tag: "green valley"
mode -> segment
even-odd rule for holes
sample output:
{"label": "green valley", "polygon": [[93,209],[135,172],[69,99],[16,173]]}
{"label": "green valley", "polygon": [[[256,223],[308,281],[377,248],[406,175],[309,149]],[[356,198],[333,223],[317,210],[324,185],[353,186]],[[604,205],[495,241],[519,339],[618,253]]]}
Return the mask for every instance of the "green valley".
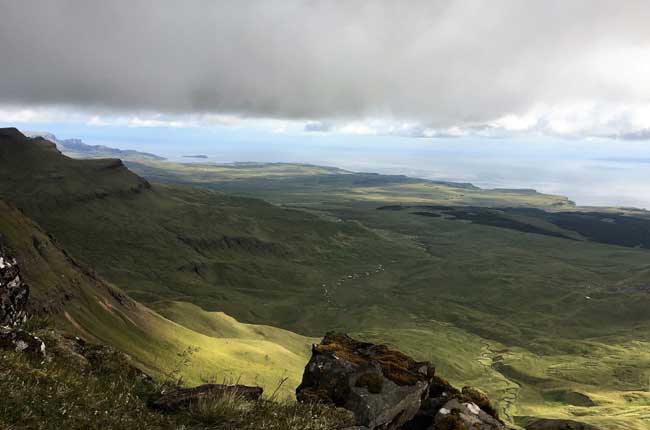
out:
{"label": "green valley", "polygon": [[[0,245],[9,249],[21,263],[21,276],[30,287],[30,309],[37,315],[46,315],[55,319],[58,326],[91,340],[114,346],[134,358],[139,366],[151,374],[163,378],[181,378],[191,385],[213,380],[226,381],[240,380],[244,383],[258,383],[272,391],[283,378],[287,378],[287,385],[281,389],[280,397],[292,397],[292,387],[299,383],[304,365],[309,356],[309,347],[315,340],[272,327],[243,324],[223,314],[209,314],[187,304],[169,303],[168,313],[181,308],[187,325],[180,325],[131,299],[118,288],[98,277],[94,270],[75,260],[52,238],[16,208],[0,200]],[[209,326],[210,330],[204,330],[202,324]],[[183,363],[191,359],[192,366]]]}
{"label": "green valley", "polygon": [[[259,380],[267,388],[284,375],[289,377],[285,394],[294,389],[309,355],[308,345],[329,330],[343,330],[370,341],[387,343],[419,359],[429,360],[454,383],[468,382],[487,391],[511,424],[523,425],[533,417],[572,418],[609,429],[645,429],[650,418],[650,287],[649,214],[634,209],[580,208],[564,197],[544,195],[530,190],[483,190],[473,186],[302,165],[247,163],[228,165],[166,163],[159,161],[76,160],[63,156],[44,139],[27,139],[15,130],[5,128],[0,135],[0,198],[11,204],[3,206],[2,232],[10,231],[18,216],[29,216],[56,239],[56,256],[61,265],[50,272],[68,271],[89,286],[82,291],[101,291],[89,297],[76,291],[68,318],[60,322],[87,333],[132,355],[142,367],[162,373],[174,367],[174,358],[189,348],[198,347],[184,376],[192,383],[212,375]],[[30,230],[9,237],[27,261],[40,262],[37,250],[19,237],[31,238],[40,227],[21,221]],[[78,267],[93,267],[98,275],[85,274],[66,260],[60,247],[79,260]],[[30,283],[65,288],[59,278],[41,281],[35,268]],[[120,289],[137,301],[119,304]]]}

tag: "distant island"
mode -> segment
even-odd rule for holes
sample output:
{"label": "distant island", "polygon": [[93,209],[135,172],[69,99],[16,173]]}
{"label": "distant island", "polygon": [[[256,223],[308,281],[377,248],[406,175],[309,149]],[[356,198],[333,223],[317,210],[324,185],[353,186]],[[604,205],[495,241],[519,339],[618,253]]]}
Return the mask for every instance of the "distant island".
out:
{"label": "distant island", "polygon": [[207,159],[208,157],[207,155],[199,154],[197,155],[184,155],[183,158],[188,158],[203,159]]}

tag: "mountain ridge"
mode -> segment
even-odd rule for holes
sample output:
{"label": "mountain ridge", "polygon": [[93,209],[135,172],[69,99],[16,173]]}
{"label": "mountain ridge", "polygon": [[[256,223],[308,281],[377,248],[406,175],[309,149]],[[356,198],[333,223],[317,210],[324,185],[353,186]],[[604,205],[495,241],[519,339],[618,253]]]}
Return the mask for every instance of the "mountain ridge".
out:
{"label": "mountain ridge", "polygon": [[[306,362],[309,345],[313,340],[272,327],[260,327],[245,325],[226,315],[200,315],[199,309],[180,303],[174,305],[185,309],[185,317],[191,323],[193,314],[210,323],[212,331],[201,333],[164,317],[155,311],[131,298],[116,286],[105,281],[90,267],[77,261],[48,234],[16,208],[0,199],[0,231],[2,244],[10,250],[20,268],[21,277],[29,287],[27,311],[30,316],[50,318],[60,329],[73,333],[91,342],[98,342],[112,346],[130,355],[138,366],[150,374],[160,377],[173,370],[177,356],[189,348],[201,348],[194,354],[193,361],[200,369],[183,369],[181,374],[188,382],[196,384],[201,381],[201,374],[211,373],[225,375],[239,369],[236,375],[249,383],[257,380],[266,387],[271,387],[284,372],[294,384],[298,382],[302,365]],[[244,353],[260,355],[256,348],[263,348],[268,358],[252,356],[243,362],[238,356]],[[286,389],[281,395],[289,395]]]}
{"label": "mountain ridge", "polygon": [[25,136],[33,138],[39,137],[55,143],[58,149],[63,153],[74,158],[109,158],[132,159],[159,160],[157,161],[165,160],[165,158],[151,153],[132,150],[125,150],[102,145],[90,145],[83,142],[83,140],[77,138],[59,139],[53,134],[48,132],[28,131],[22,131]]}

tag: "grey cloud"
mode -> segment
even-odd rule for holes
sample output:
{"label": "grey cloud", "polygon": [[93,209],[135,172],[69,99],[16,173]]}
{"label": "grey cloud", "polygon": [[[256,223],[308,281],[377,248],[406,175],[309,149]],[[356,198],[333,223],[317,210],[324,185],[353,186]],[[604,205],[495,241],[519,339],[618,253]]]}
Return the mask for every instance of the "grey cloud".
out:
{"label": "grey cloud", "polygon": [[[261,0],[257,1],[85,0],[5,0],[0,3],[0,59],[0,103],[22,105],[58,105],[122,111],[151,111],[169,113],[232,113],[237,115],[320,120],[373,117],[388,117],[418,121],[435,128],[484,123],[505,114],[522,112],[536,103],[554,104],[586,98],[611,103],[650,103],[650,84],[648,80],[650,31],[650,4],[644,0],[620,2],[602,0],[474,1],[331,1]],[[639,48],[639,70],[617,63],[630,58],[621,48]]]}
{"label": "grey cloud", "polygon": [[640,130],[635,130],[630,132],[624,133],[623,133],[619,136],[621,139],[628,140],[650,140],[650,129],[644,129]]}
{"label": "grey cloud", "polygon": [[315,121],[308,121],[304,127],[304,131],[309,132],[328,132],[333,130],[334,128],[333,124],[329,122]]}

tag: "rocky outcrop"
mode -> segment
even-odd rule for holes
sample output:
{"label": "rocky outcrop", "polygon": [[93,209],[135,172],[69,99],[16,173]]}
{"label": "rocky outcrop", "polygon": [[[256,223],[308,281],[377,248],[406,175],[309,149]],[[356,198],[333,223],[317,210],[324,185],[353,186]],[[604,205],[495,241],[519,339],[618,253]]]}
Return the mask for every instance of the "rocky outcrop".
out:
{"label": "rocky outcrop", "polygon": [[29,287],[22,281],[18,264],[16,260],[2,243],[2,238],[0,235],[0,325],[7,326],[14,326],[24,321],[26,317],[25,312],[25,308],[29,294]]}
{"label": "rocky outcrop", "polygon": [[501,430],[506,428],[498,413],[485,393],[475,387],[465,386],[460,391],[443,378],[434,375],[430,383],[428,398],[423,401],[422,406],[412,421],[405,426],[404,430],[464,430],[468,429],[485,430]]}
{"label": "rocky outcrop", "polygon": [[295,393],[300,402],[317,402],[345,408],[353,412],[358,428],[386,430],[406,429],[411,430],[429,430],[475,428],[481,430],[502,430],[504,426],[484,393],[466,386],[461,392],[435,375],[433,366],[427,362],[419,362],[399,352],[382,345],[361,342],[339,333],[328,333],[320,344],[313,346],[311,358],[305,369],[302,382]]}
{"label": "rocky outcrop", "polygon": [[391,350],[383,345],[376,345],[357,341],[343,334],[328,333],[320,344],[313,346],[311,358],[305,370],[302,382],[296,392],[298,401],[324,403],[347,409],[354,413],[357,425],[373,429],[391,430],[399,428],[415,416],[428,392],[429,382],[435,370],[429,363],[418,362],[399,352]]}
{"label": "rocky outcrop", "polygon": [[19,352],[40,356],[45,355],[45,344],[39,337],[35,336],[24,330],[12,327],[0,326],[0,349],[10,349]]}
{"label": "rocky outcrop", "polygon": [[503,423],[487,413],[474,403],[469,401],[465,401],[461,398],[455,397],[446,403],[439,409],[434,418],[434,423],[431,429],[465,429],[463,428],[478,430],[495,430],[504,428]]}
{"label": "rocky outcrop", "polygon": [[238,399],[249,401],[255,401],[259,399],[263,393],[263,388],[254,386],[214,384],[205,384],[191,388],[178,388],[168,393],[163,395],[152,404],[153,408],[161,411],[172,412],[187,408],[193,403],[206,398],[215,397],[232,396]]}
{"label": "rocky outcrop", "polygon": [[45,343],[38,337],[33,335],[28,332],[17,327],[26,320],[25,308],[29,294],[29,288],[22,280],[18,263],[16,259],[5,245],[2,237],[0,234],[0,348],[12,350],[40,356],[45,354]]}
{"label": "rocky outcrop", "polygon": [[565,419],[553,419],[539,418],[531,421],[525,425],[525,430],[599,430],[598,428],[592,425],[577,421]]}

